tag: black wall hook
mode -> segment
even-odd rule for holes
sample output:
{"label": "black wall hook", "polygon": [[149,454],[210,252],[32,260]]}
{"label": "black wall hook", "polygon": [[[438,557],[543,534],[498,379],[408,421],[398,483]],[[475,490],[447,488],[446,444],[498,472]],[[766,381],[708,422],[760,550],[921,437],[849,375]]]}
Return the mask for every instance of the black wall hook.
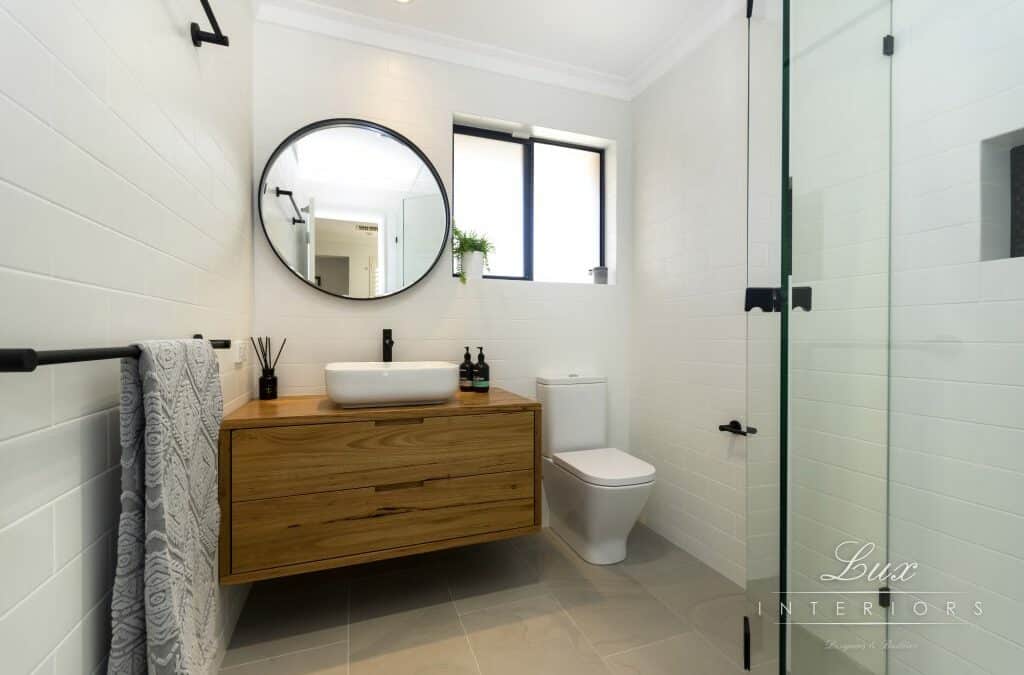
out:
{"label": "black wall hook", "polygon": [[214,14],[211,8],[208,0],[200,0],[213,32],[203,31],[198,23],[192,22],[190,27],[193,44],[197,47],[201,47],[204,42],[225,46],[229,46],[229,38],[224,35]]}

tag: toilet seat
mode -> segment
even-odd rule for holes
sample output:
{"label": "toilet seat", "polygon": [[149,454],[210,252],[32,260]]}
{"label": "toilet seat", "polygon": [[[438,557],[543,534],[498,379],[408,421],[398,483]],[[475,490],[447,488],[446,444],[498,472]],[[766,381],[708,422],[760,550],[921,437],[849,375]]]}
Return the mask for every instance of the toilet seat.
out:
{"label": "toilet seat", "polygon": [[619,487],[639,485],[652,482],[655,477],[655,467],[650,464],[616,448],[599,448],[595,449],[555,453],[553,459],[555,463],[589,484],[605,487]]}

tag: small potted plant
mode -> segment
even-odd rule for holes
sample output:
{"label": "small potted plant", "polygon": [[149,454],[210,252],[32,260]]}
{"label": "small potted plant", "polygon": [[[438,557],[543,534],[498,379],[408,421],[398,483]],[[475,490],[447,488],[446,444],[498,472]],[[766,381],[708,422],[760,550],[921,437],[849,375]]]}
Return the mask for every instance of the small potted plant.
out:
{"label": "small potted plant", "polygon": [[466,283],[467,278],[482,279],[484,267],[489,268],[489,254],[494,252],[494,246],[487,238],[472,231],[462,231],[457,227],[453,227],[453,253],[457,261],[458,275],[462,284]]}

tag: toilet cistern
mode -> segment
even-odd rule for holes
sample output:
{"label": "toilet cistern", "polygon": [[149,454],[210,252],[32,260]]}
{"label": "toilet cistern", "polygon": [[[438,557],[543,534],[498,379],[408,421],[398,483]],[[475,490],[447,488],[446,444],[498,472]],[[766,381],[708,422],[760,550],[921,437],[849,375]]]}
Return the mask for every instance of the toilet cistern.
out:
{"label": "toilet cistern", "polygon": [[574,374],[537,378],[537,397],[543,406],[545,422],[542,429],[544,463],[543,485],[552,530],[586,561],[595,564],[614,564],[625,559],[627,539],[649,497],[655,481],[656,467],[619,449],[607,446],[607,382],[605,377]]}

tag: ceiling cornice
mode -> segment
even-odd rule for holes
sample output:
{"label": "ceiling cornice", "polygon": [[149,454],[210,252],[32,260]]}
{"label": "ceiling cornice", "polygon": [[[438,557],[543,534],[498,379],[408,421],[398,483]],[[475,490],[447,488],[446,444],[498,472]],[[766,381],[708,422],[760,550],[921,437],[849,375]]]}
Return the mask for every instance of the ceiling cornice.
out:
{"label": "ceiling cornice", "polygon": [[729,21],[744,17],[739,8],[740,3],[721,2],[717,11],[710,15],[703,23],[699,23],[678,34],[676,38],[666,47],[655,52],[646,60],[630,80],[630,100],[638,96],[688,55],[697,49]]}
{"label": "ceiling cornice", "polygon": [[596,71],[565,63],[535,57],[519,52],[325,6],[309,0],[261,0],[255,17],[259,21],[382,48],[621,100],[632,100],[705,40],[726,21],[737,14],[730,6],[735,3],[721,3],[730,11],[719,11],[696,29],[687,30],[668,48],[653,54],[632,78]]}

